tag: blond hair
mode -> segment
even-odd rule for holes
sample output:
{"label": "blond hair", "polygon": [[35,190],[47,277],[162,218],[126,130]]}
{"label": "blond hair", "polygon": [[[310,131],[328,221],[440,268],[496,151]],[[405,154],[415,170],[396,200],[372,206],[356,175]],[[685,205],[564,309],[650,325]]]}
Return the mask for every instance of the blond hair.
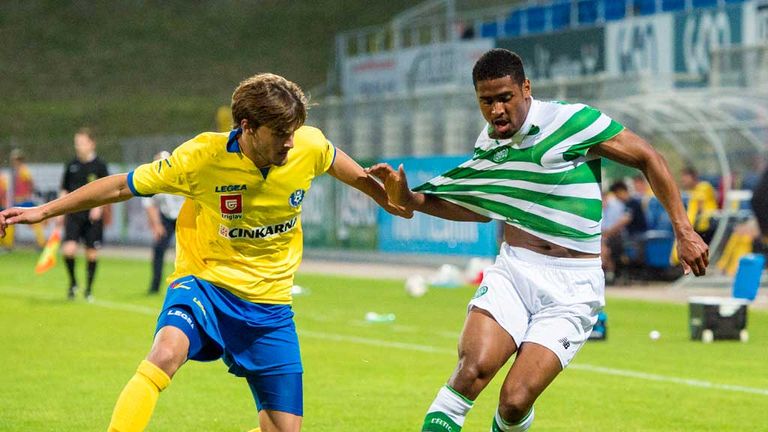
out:
{"label": "blond hair", "polygon": [[232,114],[235,124],[239,126],[243,119],[247,120],[250,126],[254,130],[261,126],[266,126],[283,135],[288,135],[304,124],[307,114],[307,99],[298,85],[280,76],[269,73],[261,73],[248,78],[241,82],[232,94]]}

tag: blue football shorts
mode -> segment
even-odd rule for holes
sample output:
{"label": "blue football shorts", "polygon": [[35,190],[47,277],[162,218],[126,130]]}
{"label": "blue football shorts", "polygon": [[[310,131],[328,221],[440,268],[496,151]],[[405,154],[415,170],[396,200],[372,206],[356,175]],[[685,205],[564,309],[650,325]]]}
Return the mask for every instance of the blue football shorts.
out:
{"label": "blue football shorts", "polygon": [[303,371],[297,335],[293,318],[294,314],[290,305],[281,305],[254,303],[243,300],[226,290],[194,276],[186,276],[175,280],[168,287],[162,311],[158,319],[156,332],[166,326],[174,326],[184,332],[190,340],[188,359],[200,361],[212,361],[221,358],[228,365],[230,373],[247,379],[258,408],[288,412],[297,415],[303,415],[302,378]]}

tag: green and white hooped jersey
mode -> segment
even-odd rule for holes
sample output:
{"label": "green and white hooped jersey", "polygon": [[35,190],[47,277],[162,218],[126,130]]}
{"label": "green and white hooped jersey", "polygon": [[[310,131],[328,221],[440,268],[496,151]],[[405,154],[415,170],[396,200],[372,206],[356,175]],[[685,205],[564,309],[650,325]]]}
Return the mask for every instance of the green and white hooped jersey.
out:
{"label": "green and white hooped jersey", "polygon": [[587,154],[590,147],[612,138],[623,130],[623,126],[598,110],[583,104],[570,104],[532,100],[529,112],[521,129],[510,139],[500,140],[489,138],[489,128],[484,128],[477,140],[472,159],[414,189],[419,192],[432,194],[486,216],[504,221],[543,239],[567,248],[588,253],[600,253],[602,208],[600,183],[601,179],[601,159]]}

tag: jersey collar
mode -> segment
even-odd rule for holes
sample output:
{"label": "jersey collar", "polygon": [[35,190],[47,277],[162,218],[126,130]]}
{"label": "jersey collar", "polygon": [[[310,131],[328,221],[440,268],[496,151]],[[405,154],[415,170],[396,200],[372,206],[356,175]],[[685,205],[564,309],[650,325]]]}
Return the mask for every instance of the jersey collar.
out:
{"label": "jersey collar", "polygon": [[233,153],[239,153],[241,152],[238,140],[238,138],[242,133],[242,129],[238,127],[232,130],[229,135],[226,148],[228,152]]}

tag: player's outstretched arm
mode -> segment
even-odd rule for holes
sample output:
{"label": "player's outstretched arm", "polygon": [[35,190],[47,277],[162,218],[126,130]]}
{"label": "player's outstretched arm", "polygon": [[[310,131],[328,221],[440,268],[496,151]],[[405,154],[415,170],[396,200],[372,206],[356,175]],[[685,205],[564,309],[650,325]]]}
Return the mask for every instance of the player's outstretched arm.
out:
{"label": "player's outstretched arm", "polygon": [[417,211],[447,220],[462,221],[489,222],[490,218],[475,213],[470,210],[429,194],[414,192],[409,189],[404,169],[401,164],[396,172],[388,163],[379,163],[365,170],[382,181],[390,201],[411,211]]}
{"label": "player's outstretched arm", "polygon": [[383,186],[370,175],[355,161],[340,149],[336,148],[336,155],[333,163],[329,169],[328,173],[339,180],[361,191],[372,198],[377,204],[393,215],[409,218],[413,217],[413,212],[401,206],[397,205],[389,200]]}
{"label": "player's outstretched arm", "polygon": [[595,146],[589,152],[638,169],[643,172],[656,196],[669,214],[677,240],[678,255],[686,275],[692,271],[696,276],[704,275],[709,261],[709,253],[708,246],[694,230],[690,223],[678,188],[665,159],[649,143],[629,130],[624,130],[613,138]]}
{"label": "player's outstretched arm", "polygon": [[10,208],[0,213],[0,236],[4,236],[6,226],[16,224],[32,224],[40,222],[49,218],[65,214],[84,210],[116,202],[127,200],[133,196],[128,186],[127,179],[127,174],[117,174],[99,179],[57,199],[40,206],[27,208]]}

